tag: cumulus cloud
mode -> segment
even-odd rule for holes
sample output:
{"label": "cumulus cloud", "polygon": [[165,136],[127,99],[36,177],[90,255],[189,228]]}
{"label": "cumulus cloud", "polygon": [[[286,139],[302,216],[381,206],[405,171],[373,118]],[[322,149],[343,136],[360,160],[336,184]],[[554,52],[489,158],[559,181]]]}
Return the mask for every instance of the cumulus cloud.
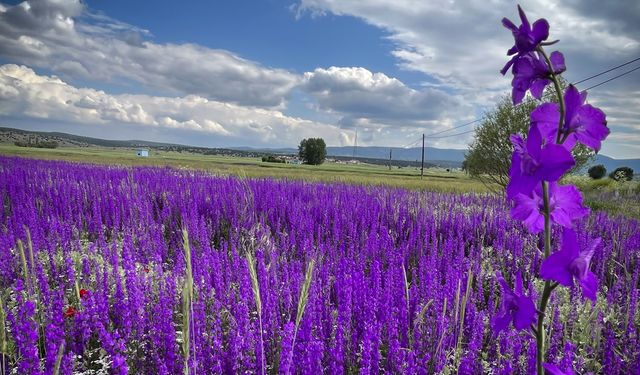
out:
{"label": "cumulus cloud", "polygon": [[102,91],[86,88],[77,88],[54,76],[37,75],[31,68],[10,64],[0,66],[0,117],[19,116],[46,122],[70,122],[92,126],[126,124],[149,128],[178,129],[198,132],[211,138],[213,143],[220,143],[227,139],[246,139],[252,145],[285,146],[295,145],[303,138],[313,137],[322,134],[329,144],[340,144],[345,138],[340,129],[332,125],[315,122],[288,116],[277,110],[254,107],[249,107],[215,101],[196,95],[190,95],[182,97],[170,97],[126,94],[118,95],[110,95]]}
{"label": "cumulus cloud", "polygon": [[305,73],[301,87],[316,98],[321,109],[344,115],[339,122],[346,127],[375,123],[375,124],[395,126],[419,126],[432,125],[455,113],[459,116],[467,109],[460,99],[435,88],[425,88],[421,90],[412,89],[397,79],[389,77],[382,73],[373,73],[362,67],[332,67],[328,69],[317,68],[312,72]]}
{"label": "cumulus cloud", "polygon": [[[489,3],[470,0],[454,1],[370,0],[366,1],[346,0],[300,0],[296,7],[298,17],[306,16],[319,17],[329,14],[356,17],[387,32],[387,38],[394,42],[395,47],[392,52],[401,68],[425,73],[430,79],[427,84],[461,95],[465,101],[481,111],[491,110],[499,97],[510,90],[510,79],[500,76],[498,72],[507,60],[506,51],[514,43],[511,35],[499,22],[505,16],[519,23],[515,3],[502,0]],[[570,81],[575,81],[640,56],[640,2],[630,0],[604,3],[594,0],[572,0],[566,1],[532,0],[523,5],[530,21],[543,17],[547,18],[551,26],[551,39],[561,39],[556,47],[564,53],[568,68],[565,77]],[[634,137],[629,130],[638,131],[636,119],[640,117],[637,103],[627,103],[623,98],[636,98],[640,74],[634,74],[595,89],[589,94],[592,101],[601,103],[608,116],[614,142],[626,139],[632,145]],[[584,88],[600,80],[594,80],[579,86]],[[621,70],[599,79],[605,80]],[[456,115],[457,123],[464,122]],[[617,92],[612,97],[606,92]],[[635,153],[637,157],[637,143],[635,143]]]}
{"label": "cumulus cloud", "polygon": [[13,6],[3,5],[0,9],[0,56],[11,61],[48,69],[71,78],[88,78],[109,82],[121,80],[131,80],[162,91],[168,94],[193,94],[216,100],[251,106],[275,107],[283,105],[291,90],[297,83],[298,77],[286,70],[269,68],[242,58],[228,51],[208,48],[193,44],[159,44],[145,39],[149,32],[98,14],[92,14],[77,0],[28,0]]}
{"label": "cumulus cloud", "polygon": [[[345,0],[301,0],[298,7],[299,16],[308,11],[315,15],[330,13],[357,17],[388,32],[390,39],[396,42],[396,48],[393,52],[403,67],[425,73],[441,82],[463,90],[480,90],[503,89],[508,85],[496,74],[506,60],[506,51],[512,43],[511,34],[500,25],[500,19],[505,16],[517,20],[514,2],[504,1],[488,3],[468,0],[454,2],[450,1],[373,0],[367,1]],[[637,54],[640,50],[640,27],[637,21],[640,17],[640,7],[637,2],[629,1],[611,6],[593,1],[558,2],[543,0],[535,0],[524,5],[531,20],[543,16],[550,21],[552,37],[562,39],[562,48],[570,59],[573,54],[581,60],[577,65],[584,67],[594,66],[606,59],[617,61]]]}

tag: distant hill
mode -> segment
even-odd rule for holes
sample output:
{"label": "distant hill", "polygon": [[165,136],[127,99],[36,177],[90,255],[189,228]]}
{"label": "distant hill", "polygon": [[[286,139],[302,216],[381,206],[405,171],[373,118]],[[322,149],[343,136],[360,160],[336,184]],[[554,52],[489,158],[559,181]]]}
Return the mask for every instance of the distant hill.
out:
{"label": "distant hill", "polygon": [[[42,132],[0,127],[0,143],[11,144],[18,142],[40,142],[55,141],[62,147],[88,147],[93,146],[113,148],[113,147],[138,148],[142,147],[167,151],[190,152],[206,154],[215,154],[257,157],[267,154],[297,154],[297,148],[257,148],[247,147],[225,148],[212,148],[138,140],[110,140],[81,136],[58,132]],[[385,164],[389,159],[389,147],[372,146],[356,147],[354,156],[354,146],[344,147],[327,147],[327,155],[342,160],[356,159],[365,162],[377,164]],[[425,147],[425,166],[438,166],[448,168],[461,166],[466,150],[454,149],[444,149]],[[421,147],[413,148],[391,148],[393,165],[418,166],[421,159]],[[588,165],[603,164],[609,173],[619,167],[626,166],[631,168],[635,171],[636,175],[640,175],[640,159],[616,159],[603,155],[597,155],[594,161]],[[588,167],[583,170],[585,174]]]}
{"label": "distant hill", "polygon": [[589,166],[601,164],[604,165],[607,170],[607,173],[609,173],[620,167],[629,167],[634,170],[634,175],[640,175],[640,159],[614,159],[610,157],[603,155],[597,155],[594,161],[590,163],[588,167],[584,168],[585,173]]}

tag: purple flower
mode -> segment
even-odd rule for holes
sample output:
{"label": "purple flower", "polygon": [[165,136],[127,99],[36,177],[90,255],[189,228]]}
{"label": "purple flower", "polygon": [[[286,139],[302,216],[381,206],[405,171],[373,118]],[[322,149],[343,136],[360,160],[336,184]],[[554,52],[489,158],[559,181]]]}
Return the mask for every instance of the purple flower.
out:
{"label": "purple flower", "polygon": [[547,372],[548,373],[552,375],[574,375],[575,373],[571,368],[566,371],[561,370],[560,368],[553,364],[549,363],[543,363],[543,367]]}
{"label": "purple flower", "polygon": [[[590,210],[582,205],[582,197],[578,189],[572,185],[560,185],[552,181],[549,185],[549,200],[550,218],[551,222],[556,223],[564,227],[571,228],[574,220],[586,216]],[[523,221],[529,231],[533,233],[541,232],[544,228],[544,206],[542,188],[539,183],[530,194],[526,194],[520,193],[514,197],[515,205],[511,210],[512,217],[517,220]]]}
{"label": "purple flower", "polygon": [[[519,104],[525,96],[527,90],[530,90],[532,95],[536,98],[540,99],[544,89],[551,81],[550,79],[552,71],[547,64],[544,58],[539,53],[533,52],[523,56],[516,61],[513,69],[514,77],[512,81],[512,97],[514,105]],[[566,70],[563,56],[559,51],[555,51],[550,54],[550,59],[553,69],[553,74],[560,74]]]}
{"label": "purple flower", "polygon": [[562,249],[552,254],[542,263],[540,273],[542,279],[555,281],[562,285],[570,287],[574,284],[574,278],[580,285],[585,296],[593,301],[596,301],[597,285],[597,280],[595,274],[589,270],[590,262],[596,248],[601,242],[600,238],[595,239],[586,250],[580,251],[575,232],[571,229],[565,228],[563,232]]}
{"label": "purple flower", "polygon": [[[565,115],[561,132],[567,138],[564,143],[566,148],[571,149],[577,141],[593,149],[597,152],[600,148],[602,140],[606,138],[610,132],[607,126],[606,117],[603,111],[586,103],[587,91],[579,92],[575,86],[571,85],[566,89],[564,96],[565,107]],[[560,117],[558,104],[554,103],[547,103],[539,106],[532,112],[531,116],[532,124],[536,124],[542,133],[544,138],[550,140],[555,140]]]}
{"label": "purple flower", "polygon": [[509,68],[520,58],[524,55],[535,50],[540,43],[548,38],[549,32],[549,23],[544,19],[540,19],[534,22],[533,27],[530,25],[522,8],[518,4],[518,10],[522,24],[517,28],[514,23],[507,18],[503,18],[502,23],[505,27],[511,30],[515,40],[515,45],[510,49],[508,51],[507,55],[510,56],[516,54],[503,68],[500,72],[504,75]]}
{"label": "purple flower", "polygon": [[496,276],[502,287],[502,304],[500,314],[493,319],[492,326],[495,332],[498,333],[502,330],[508,327],[509,323],[513,320],[513,324],[516,329],[523,329],[528,327],[535,322],[536,309],[534,304],[530,297],[523,294],[522,277],[519,271],[516,276],[515,289],[512,291],[499,271]]}
{"label": "purple flower", "polygon": [[543,144],[543,140],[536,126],[531,126],[529,132],[526,143],[521,136],[516,134],[511,136],[511,141],[514,146],[510,171],[510,181],[507,187],[507,197],[512,199],[517,195],[521,193],[528,194],[542,181],[556,181],[568,170],[574,166],[575,162],[570,152],[561,145],[551,144]]}

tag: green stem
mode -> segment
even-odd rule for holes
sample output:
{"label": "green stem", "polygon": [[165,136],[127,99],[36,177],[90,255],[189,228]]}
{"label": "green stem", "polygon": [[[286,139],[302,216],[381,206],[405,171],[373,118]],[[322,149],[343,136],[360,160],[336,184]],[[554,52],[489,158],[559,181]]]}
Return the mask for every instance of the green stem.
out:
{"label": "green stem", "polygon": [[544,58],[549,68],[550,74],[550,78],[554,85],[558,100],[560,112],[556,141],[558,144],[562,143],[561,138],[561,131],[564,119],[565,113],[565,105],[562,94],[562,91],[558,77],[553,70],[553,66],[549,58],[542,47],[543,46],[538,46],[537,50]]}
{"label": "green stem", "polygon": [[[545,350],[544,344],[545,340],[544,320],[546,307],[552,291],[555,287],[551,285],[551,281],[546,281],[544,287],[543,292],[538,309],[538,322],[536,332],[537,355],[536,360],[537,375],[544,375],[544,371],[542,364],[544,360]],[[544,211],[544,248],[545,260],[550,255],[551,239],[550,217],[549,196],[548,183],[544,180],[542,183]]]}

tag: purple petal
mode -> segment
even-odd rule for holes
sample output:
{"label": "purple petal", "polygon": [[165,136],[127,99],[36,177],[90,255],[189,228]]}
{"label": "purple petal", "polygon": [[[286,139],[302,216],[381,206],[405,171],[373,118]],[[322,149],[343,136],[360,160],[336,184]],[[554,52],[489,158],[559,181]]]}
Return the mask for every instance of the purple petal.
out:
{"label": "purple petal", "polygon": [[543,262],[540,269],[540,277],[545,280],[553,280],[565,286],[569,286],[573,285],[573,276],[569,270],[569,266],[573,259],[565,251],[561,250],[552,254],[547,258]]}
{"label": "purple petal", "polygon": [[506,73],[509,69],[514,63],[518,58],[518,55],[516,55],[511,58],[500,71],[501,74],[503,75],[507,74]]}
{"label": "purple petal", "polygon": [[514,291],[517,295],[521,295],[522,294],[523,284],[522,276],[520,271],[519,270],[516,274],[515,282]]}
{"label": "purple petal", "polygon": [[573,224],[573,220],[586,216],[590,210],[582,205],[582,197],[579,190],[575,186],[571,185],[562,186],[555,184],[550,184],[549,192],[551,205],[553,209],[551,212],[551,217],[552,221],[564,227],[571,228]]}
{"label": "purple petal", "polygon": [[520,18],[522,23],[522,28],[523,26],[525,30],[530,31],[530,25],[528,20],[522,8],[518,4],[518,10]]}
{"label": "purple petal", "polygon": [[597,247],[601,244],[602,240],[601,238],[595,238],[591,243],[588,249],[580,254],[580,257],[584,259],[587,264],[587,265],[591,263],[590,262],[595,251]]}
{"label": "purple petal", "polygon": [[535,21],[533,25],[532,34],[536,45],[542,41],[547,39],[549,35],[549,25],[546,19],[540,19]]}
{"label": "purple petal", "polygon": [[535,322],[536,308],[532,300],[528,297],[524,296],[520,296],[517,301],[518,305],[518,309],[514,315],[514,327],[517,329],[524,329],[528,327]]}
{"label": "purple petal", "polygon": [[496,334],[503,330],[507,328],[512,318],[510,314],[505,313],[504,315],[499,316],[495,317],[492,321],[492,327]]}
{"label": "purple petal", "polygon": [[570,260],[571,261],[579,257],[580,253],[578,244],[577,237],[573,229],[568,228],[564,228],[562,236],[562,251],[565,252]]}
{"label": "purple petal", "polygon": [[502,19],[502,22],[503,26],[507,28],[513,32],[517,32],[518,30],[517,26],[511,21],[507,18],[506,17]]}
{"label": "purple petal", "polygon": [[579,109],[583,102],[582,98],[579,92],[575,86],[569,85],[565,92],[564,96],[565,106],[565,127],[569,127],[575,114],[575,112]]}
{"label": "purple petal", "polygon": [[592,148],[597,152],[600,149],[601,141],[607,137],[610,131],[606,125],[606,115],[599,109],[587,104],[579,108],[575,116],[572,126],[576,127],[575,129],[577,140],[586,146]]}
{"label": "purple petal", "polygon": [[523,99],[526,93],[526,89],[524,90],[523,90],[519,87],[515,86],[512,89],[512,99],[513,105],[517,105],[522,102]]}
{"label": "purple petal", "polygon": [[553,364],[549,363],[543,363],[543,366],[546,371],[551,375],[575,375],[575,374],[570,368],[567,372],[560,370],[560,368]]}
{"label": "purple petal", "polygon": [[560,117],[558,104],[554,103],[545,103],[536,107],[531,114],[531,121],[537,128],[543,138],[549,143],[555,142]]}
{"label": "purple petal", "polygon": [[561,145],[552,144],[546,146],[542,151],[539,159],[540,167],[536,174],[539,178],[548,181],[556,181],[567,171],[575,165],[575,161],[571,153]]}
{"label": "purple petal", "polygon": [[564,58],[563,54],[558,51],[551,52],[550,59],[553,70],[554,74],[559,74],[565,71],[566,67]]}
{"label": "purple petal", "polygon": [[514,207],[511,210],[511,216],[517,220],[523,221],[528,230],[533,233],[538,233],[544,229],[544,217],[540,211],[541,198],[533,193],[533,196],[527,195],[520,193],[513,198],[515,203]]}
{"label": "purple petal", "polygon": [[580,285],[582,289],[584,296],[595,302],[597,297],[597,279],[594,273],[590,271],[588,271],[585,276],[585,277],[580,280]]}
{"label": "purple petal", "polygon": [[544,89],[551,81],[548,79],[536,79],[532,84],[530,89],[531,93],[536,99],[540,99],[544,90]]}
{"label": "purple petal", "polygon": [[543,144],[543,140],[540,131],[535,127],[530,127],[529,131],[527,135],[526,143],[527,153],[534,159],[538,159],[540,155],[540,151]]}

